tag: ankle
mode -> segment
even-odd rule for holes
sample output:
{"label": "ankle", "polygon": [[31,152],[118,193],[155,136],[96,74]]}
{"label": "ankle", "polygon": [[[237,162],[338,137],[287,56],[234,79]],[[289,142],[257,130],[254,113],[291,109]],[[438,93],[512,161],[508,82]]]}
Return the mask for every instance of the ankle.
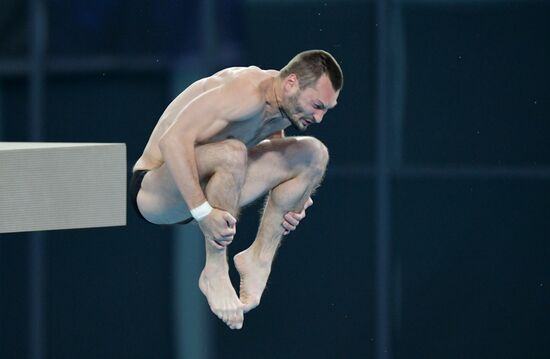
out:
{"label": "ankle", "polygon": [[221,257],[217,257],[207,256],[204,268],[204,273],[209,275],[212,274],[227,273],[229,269],[226,258],[225,256]]}
{"label": "ankle", "polygon": [[210,279],[216,278],[220,278],[224,276],[228,275],[228,268],[219,268],[212,266],[210,266],[206,265],[203,270],[201,274],[201,278],[203,276]]}
{"label": "ankle", "polygon": [[267,249],[268,248],[257,246],[253,247],[249,247],[249,254],[253,261],[258,265],[265,267],[270,267],[272,263],[274,256],[275,252]]}

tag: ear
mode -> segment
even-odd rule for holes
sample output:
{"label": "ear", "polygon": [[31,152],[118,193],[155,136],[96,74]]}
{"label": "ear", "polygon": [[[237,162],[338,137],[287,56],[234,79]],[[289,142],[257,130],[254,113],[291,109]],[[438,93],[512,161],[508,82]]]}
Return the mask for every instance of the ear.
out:
{"label": "ear", "polygon": [[299,88],[299,82],[296,74],[291,73],[293,74],[288,75],[285,80],[284,83],[284,88],[287,93],[289,93],[294,94]]}

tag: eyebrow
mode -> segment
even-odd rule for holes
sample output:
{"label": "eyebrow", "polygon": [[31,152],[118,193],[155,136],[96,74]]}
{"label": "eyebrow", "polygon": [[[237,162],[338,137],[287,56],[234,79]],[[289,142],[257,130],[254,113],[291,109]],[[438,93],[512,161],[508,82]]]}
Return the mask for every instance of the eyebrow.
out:
{"label": "eyebrow", "polygon": [[[323,109],[327,109],[328,108],[327,105],[324,104],[321,100],[317,100],[316,102],[318,106],[319,104]],[[337,104],[336,102],[335,105],[329,108],[330,109],[334,108]]]}

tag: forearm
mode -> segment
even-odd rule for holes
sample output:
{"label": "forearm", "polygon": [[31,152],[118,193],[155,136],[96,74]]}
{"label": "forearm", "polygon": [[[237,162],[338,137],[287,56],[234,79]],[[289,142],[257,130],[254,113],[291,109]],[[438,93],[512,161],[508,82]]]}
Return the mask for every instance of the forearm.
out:
{"label": "forearm", "polygon": [[192,209],[197,207],[206,201],[206,197],[200,185],[199,176],[195,156],[195,147],[193,139],[176,139],[168,137],[163,139],[159,145],[163,158],[184,200],[189,208]]}

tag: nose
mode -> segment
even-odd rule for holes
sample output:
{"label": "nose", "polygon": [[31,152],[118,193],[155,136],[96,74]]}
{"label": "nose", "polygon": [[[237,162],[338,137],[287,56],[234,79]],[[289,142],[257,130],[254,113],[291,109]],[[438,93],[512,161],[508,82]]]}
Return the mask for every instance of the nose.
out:
{"label": "nose", "polygon": [[322,120],[325,113],[324,111],[320,110],[314,112],[313,116],[315,123],[321,123]]}

